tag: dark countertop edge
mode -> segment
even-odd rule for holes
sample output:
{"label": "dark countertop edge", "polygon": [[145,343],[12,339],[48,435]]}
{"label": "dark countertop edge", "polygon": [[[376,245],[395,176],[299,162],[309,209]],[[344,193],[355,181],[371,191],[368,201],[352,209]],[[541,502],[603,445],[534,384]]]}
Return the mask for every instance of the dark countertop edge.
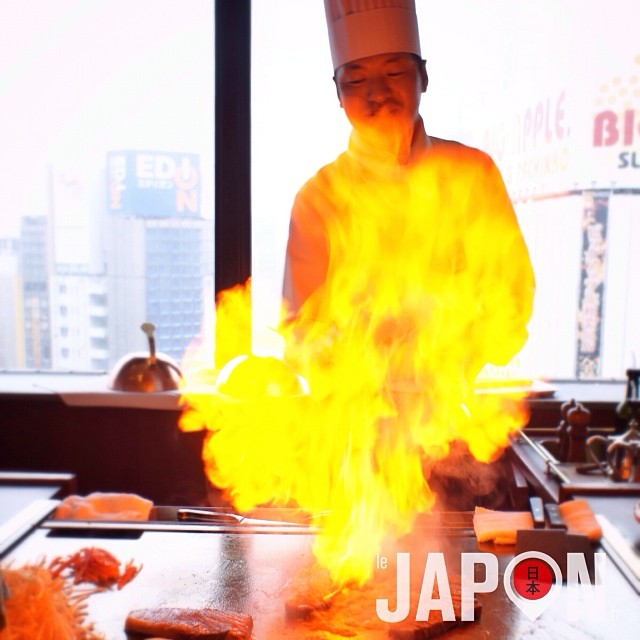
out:
{"label": "dark countertop edge", "polygon": [[[144,393],[127,393],[112,391],[108,388],[108,375],[104,373],[38,372],[0,372],[0,400],[26,400],[40,402],[60,402],[72,406],[113,406],[125,408],[142,408],[172,410],[180,410],[179,396],[178,392]],[[550,407],[573,399],[591,406],[613,407],[623,399],[626,385],[624,380],[552,380],[544,382],[554,390],[553,395],[542,397],[530,397],[527,402],[532,409]]]}
{"label": "dark countertop edge", "polygon": [[18,371],[12,372],[0,371],[0,401],[5,402],[53,403],[62,404],[72,407],[110,407],[126,409],[147,409],[177,411],[181,411],[181,400],[179,391],[155,392],[151,393],[114,391],[109,388],[110,376],[103,372],[50,372]]}

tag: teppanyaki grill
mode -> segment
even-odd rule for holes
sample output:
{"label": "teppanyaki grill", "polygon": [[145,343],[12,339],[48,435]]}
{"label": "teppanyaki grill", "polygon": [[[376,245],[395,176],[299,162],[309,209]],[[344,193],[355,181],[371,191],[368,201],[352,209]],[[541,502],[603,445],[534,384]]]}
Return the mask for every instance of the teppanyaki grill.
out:
{"label": "teppanyaki grill", "polygon": [[[251,528],[164,521],[136,523],[137,528],[111,523],[108,529],[97,528],[95,523],[66,523],[50,520],[35,528],[2,558],[3,562],[21,563],[44,557],[67,556],[86,546],[100,546],[122,560],[132,559],[144,568],[122,591],[110,590],[91,596],[88,601],[88,617],[106,638],[125,640],[124,623],[129,613],[138,609],[169,607],[194,609],[211,608],[252,616],[254,640],[332,638],[338,636],[376,640],[429,637],[429,633],[446,631],[449,638],[475,638],[479,632],[498,638],[507,638],[526,627],[533,638],[539,633],[553,635],[558,626],[567,631],[565,611],[561,603],[547,611],[535,624],[529,622],[509,601],[502,590],[478,595],[483,615],[473,623],[459,626],[433,624],[429,626],[415,621],[414,609],[403,623],[382,625],[376,613],[376,599],[395,597],[394,553],[403,548],[401,543],[380,550],[380,556],[391,559],[388,568],[375,568],[373,580],[359,588],[350,587],[333,594],[328,583],[311,580],[330,601],[326,609],[305,619],[287,616],[285,605],[288,599],[300,595],[305,576],[322,573],[315,563],[311,549],[314,534],[306,527],[290,527],[284,532],[278,527]],[[471,530],[471,513],[439,514],[424,518],[406,543],[412,559],[412,572],[419,585],[428,552],[444,553],[453,580],[462,552],[476,552],[480,549]],[[631,611],[637,604],[635,595],[618,573],[611,571],[607,578],[617,604]],[[615,630],[619,637],[633,637],[633,620],[621,618],[612,622],[605,632]],[[582,638],[586,632],[604,639],[585,620],[572,625],[565,637]],[[498,555],[502,571],[511,556],[504,550]]]}

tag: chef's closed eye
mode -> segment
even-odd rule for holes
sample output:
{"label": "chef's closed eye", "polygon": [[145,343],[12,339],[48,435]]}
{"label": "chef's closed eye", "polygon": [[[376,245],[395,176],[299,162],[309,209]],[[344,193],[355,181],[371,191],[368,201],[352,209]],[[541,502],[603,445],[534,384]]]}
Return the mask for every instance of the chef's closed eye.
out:
{"label": "chef's closed eye", "polygon": [[403,60],[401,61],[397,61],[393,63],[388,65],[385,70],[385,74],[392,77],[396,76],[403,75],[412,70],[412,66],[413,64],[411,60]]}
{"label": "chef's closed eye", "polygon": [[337,77],[339,84],[343,86],[356,86],[363,83],[366,79],[366,74],[359,68],[348,68],[338,72]]}

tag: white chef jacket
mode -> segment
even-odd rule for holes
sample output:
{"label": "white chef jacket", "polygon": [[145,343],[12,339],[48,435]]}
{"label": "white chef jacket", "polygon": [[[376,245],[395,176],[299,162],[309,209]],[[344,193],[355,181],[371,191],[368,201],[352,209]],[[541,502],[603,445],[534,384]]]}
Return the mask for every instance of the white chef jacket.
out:
{"label": "white chef jacket", "polygon": [[[503,366],[524,346],[533,303],[534,277],[528,252],[500,172],[490,157],[482,151],[455,142],[427,136],[421,119],[416,127],[409,158],[405,163],[368,146],[354,130],[347,150],[308,181],[297,194],[292,211],[286,257],[283,297],[292,317],[304,313],[332,325],[330,298],[351,285],[341,277],[346,271],[353,274],[354,295],[365,304],[369,294],[373,295],[380,278],[396,277],[399,305],[420,307],[419,298],[427,296],[446,308],[452,293],[465,288],[465,305],[473,307],[470,323],[455,335],[442,335],[444,349],[448,340],[464,340],[467,331],[489,331],[502,338],[475,355],[474,371],[488,362]],[[372,226],[378,227],[377,254],[374,259],[361,251],[372,233]],[[437,325],[447,327],[446,311]],[[420,265],[419,270],[408,270],[409,262]],[[339,288],[332,289],[332,283],[340,281]],[[369,212],[372,205],[376,210],[375,217]]]}

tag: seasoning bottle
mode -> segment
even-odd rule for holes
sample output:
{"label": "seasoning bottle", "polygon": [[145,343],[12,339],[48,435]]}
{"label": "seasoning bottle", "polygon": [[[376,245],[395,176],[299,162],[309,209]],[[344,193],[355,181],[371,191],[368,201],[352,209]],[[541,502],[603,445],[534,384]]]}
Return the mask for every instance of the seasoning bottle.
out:
{"label": "seasoning bottle", "polygon": [[589,410],[580,403],[577,403],[576,406],[568,410],[567,415],[568,426],[567,430],[568,442],[568,447],[567,462],[574,463],[583,463],[586,459],[586,440],[588,436],[591,415]]}
{"label": "seasoning bottle", "polygon": [[567,415],[569,411],[577,405],[575,399],[572,399],[562,404],[560,408],[561,419],[556,429],[556,434],[558,438],[558,457],[560,461],[565,462],[567,461],[569,446],[569,439],[567,431],[569,424],[567,420]]}
{"label": "seasoning bottle", "polygon": [[625,397],[618,405],[616,409],[616,416],[619,423],[617,431],[625,431],[633,419],[640,423],[640,369],[627,369],[626,373],[627,379]]}

